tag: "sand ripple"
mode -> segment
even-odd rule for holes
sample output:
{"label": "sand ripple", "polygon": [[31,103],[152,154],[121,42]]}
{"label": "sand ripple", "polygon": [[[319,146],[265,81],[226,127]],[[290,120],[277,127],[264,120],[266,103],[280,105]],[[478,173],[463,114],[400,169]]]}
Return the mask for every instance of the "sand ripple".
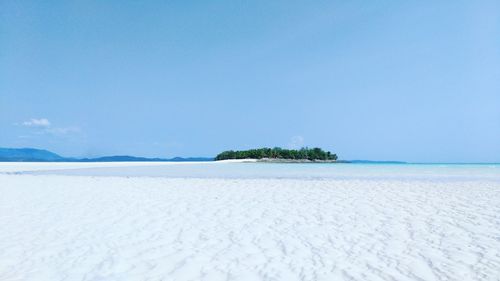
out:
{"label": "sand ripple", "polygon": [[309,180],[287,179],[190,179],[0,175],[0,280],[500,280],[500,183],[488,181],[449,182],[385,180]]}

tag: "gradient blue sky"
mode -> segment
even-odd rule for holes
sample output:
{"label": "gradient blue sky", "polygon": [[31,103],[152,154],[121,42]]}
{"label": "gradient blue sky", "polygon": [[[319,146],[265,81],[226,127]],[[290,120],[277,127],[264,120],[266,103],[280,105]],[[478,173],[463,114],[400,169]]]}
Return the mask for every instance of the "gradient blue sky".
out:
{"label": "gradient blue sky", "polygon": [[470,162],[499,162],[500,156],[500,1],[479,1],[0,1],[0,147],[43,147],[66,156],[95,156],[115,154],[128,154],[142,156],[212,156],[221,150],[269,146],[318,146],[337,152],[342,159],[388,159],[413,161]]}

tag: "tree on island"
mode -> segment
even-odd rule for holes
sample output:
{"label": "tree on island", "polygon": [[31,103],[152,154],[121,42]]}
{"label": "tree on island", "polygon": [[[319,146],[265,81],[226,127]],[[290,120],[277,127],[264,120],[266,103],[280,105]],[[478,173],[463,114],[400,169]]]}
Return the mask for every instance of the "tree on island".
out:
{"label": "tree on island", "polygon": [[242,159],[261,159],[266,158],[275,159],[298,160],[308,160],[312,161],[317,160],[324,160],[337,161],[337,155],[332,153],[328,151],[325,151],[320,148],[302,148],[299,150],[276,148],[266,148],[254,149],[239,151],[235,151],[231,150],[222,152],[215,157],[215,160]]}

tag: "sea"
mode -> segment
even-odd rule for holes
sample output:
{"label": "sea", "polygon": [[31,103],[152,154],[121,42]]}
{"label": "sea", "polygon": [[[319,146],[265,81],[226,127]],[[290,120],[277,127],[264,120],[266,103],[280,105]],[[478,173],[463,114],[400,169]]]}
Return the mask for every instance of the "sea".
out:
{"label": "sea", "polygon": [[131,162],[124,165],[104,167],[92,167],[91,163],[88,167],[68,167],[68,169],[52,169],[48,167],[44,170],[20,172],[30,174],[47,174],[93,176],[157,177],[174,178],[238,178],[255,179],[268,178],[277,179],[281,178],[304,179],[336,179],[340,180],[367,179],[420,180],[446,181],[453,180],[461,181],[466,180],[485,180],[500,181],[500,164],[407,164],[399,163],[395,164],[361,163],[265,163],[258,162],[252,163],[202,162],[172,163],[138,163]]}

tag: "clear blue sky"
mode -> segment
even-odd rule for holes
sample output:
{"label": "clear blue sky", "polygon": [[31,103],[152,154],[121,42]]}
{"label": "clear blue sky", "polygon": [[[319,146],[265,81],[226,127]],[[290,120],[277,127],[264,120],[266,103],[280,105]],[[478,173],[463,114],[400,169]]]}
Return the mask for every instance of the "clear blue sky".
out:
{"label": "clear blue sky", "polygon": [[142,156],[211,156],[222,150],[269,146],[296,147],[303,145],[321,147],[337,152],[342,159],[387,159],[413,161],[500,161],[500,1],[484,1],[0,1],[0,146],[45,148],[66,156],[95,156],[115,154],[128,154]]}

